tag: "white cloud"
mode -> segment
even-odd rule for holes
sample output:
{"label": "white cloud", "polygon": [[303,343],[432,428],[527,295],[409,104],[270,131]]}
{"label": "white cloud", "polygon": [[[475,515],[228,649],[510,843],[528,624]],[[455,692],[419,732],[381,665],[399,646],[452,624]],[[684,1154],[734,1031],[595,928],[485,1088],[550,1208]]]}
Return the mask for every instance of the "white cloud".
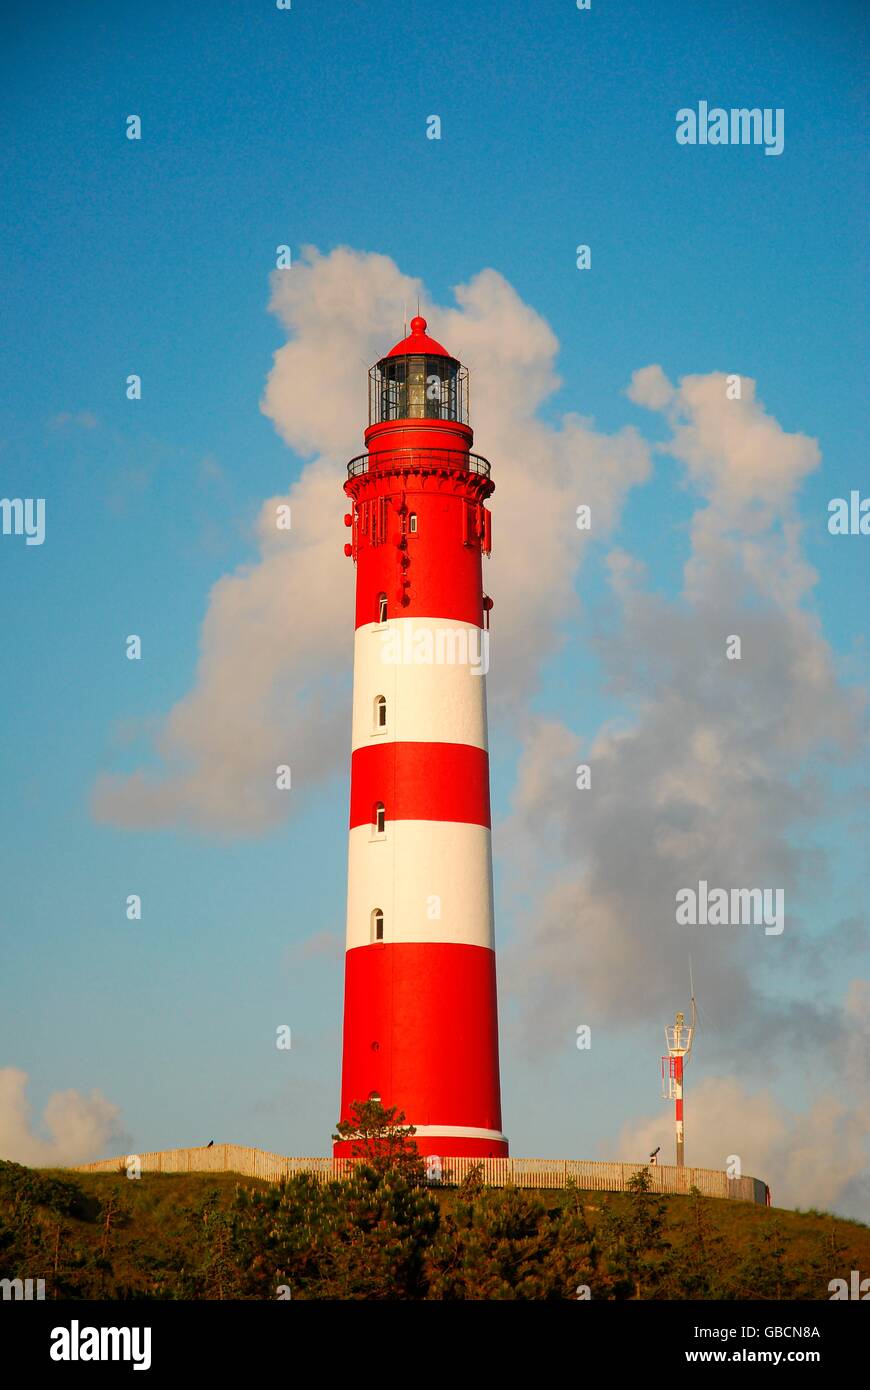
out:
{"label": "white cloud", "polygon": [[634,372],[626,394],[634,403],[655,410],[660,410],[667,406],[674,394],[672,386],[660,365],[654,364]]}
{"label": "white cloud", "polygon": [[[683,462],[699,503],[691,524],[682,591],[672,600],[647,589],[642,567],[618,550],[608,560],[614,604],[598,652],[610,689],[626,711],[622,721],[599,728],[582,754],[592,769],[592,789],[575,789],[578,731],[568,723],[529,724],[511,818],[500,830],[501,851],[509,862],[543,860],[546,873],[526,886],[534,905],[506,962],[506,979],[525,997],[530,1047],[554,1044],[576,1017],[659,1020],[673,1013],[675,981],[682,1000],[689,952],[716,1013],[740,1017],[745,1048],[753,1045],[762,1026],[781,1044],[796,1027],[782,979],[803,948],[800,893],[826,872],[825,854],[811,843],[814,825],[827,809],[827,767],[816,762],[859,753],[864,693],[844,688],[810,599],[815,576],[802,555],[794,505],[797,486],[819,457],[814,441],[788,433],[757,404],[753,383],[744,377],[742,402],[727,401],[722,374],[689,378],[665,391],[661,368],[648,368],[635,376],[634,396],[660,403],[674,431],[664,448]],[[784,887],[787,927],[782,938],[765,937],[759,927],[688,929],[675,923],[675,892],[702,879],[712,886]],[[726,661],[726,637],[742,637],[742,660]],[[778,979],[774,999],[764,995],[764,976]],[[812,1027],[827,1027],[819,1009]]]}
{"label": "white cloud", "polygon": [[44,1137],[34,1130],[26,1094],[27,1074],[15,1067],[0,1068],[0,1154],[3,1158],[31,1166],[64,1166],[92,1161],[105,1155],[106,1149],[123,1143],[125,1137],[120,1128],[120,1109],[95,1090],[86,1097],[73,1089],[51,1093],[44,1110],[42,1127],[49,1137]]}

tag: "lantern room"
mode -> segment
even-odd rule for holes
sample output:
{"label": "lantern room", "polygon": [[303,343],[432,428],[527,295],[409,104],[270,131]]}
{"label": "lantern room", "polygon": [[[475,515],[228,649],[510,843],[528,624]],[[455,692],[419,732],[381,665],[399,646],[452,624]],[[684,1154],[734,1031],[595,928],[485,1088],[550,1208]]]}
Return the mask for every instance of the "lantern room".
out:
{"label": "lantern room", "polygon": [[410,323],[411,332],[369,370],[369,425],[408,419],[438,420],[468,424],[468,371],[436,341],[428,336],[426,320],[418,315]]}

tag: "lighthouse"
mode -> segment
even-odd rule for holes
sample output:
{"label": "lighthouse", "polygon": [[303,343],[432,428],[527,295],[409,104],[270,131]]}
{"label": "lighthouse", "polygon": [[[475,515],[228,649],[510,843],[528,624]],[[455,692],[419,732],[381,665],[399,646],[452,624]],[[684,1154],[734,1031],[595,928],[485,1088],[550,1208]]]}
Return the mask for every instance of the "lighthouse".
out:
{"label": "lighthouse", "polygon": [[[404,1112],[424,1156],[507,1156],[508,1143],[501,1126],[486,699],[491,601],[483,591],[482,558],[491,547],[490,463],[472,452],[467,369],[428,334],[426,320],[417,315],[408,335],[370,369],[366,453],[350,461],[345,491],[353,507],[344,518],[351,537],[344,551],[356,564],[354,664],[341,1120],[348,1120],[353,1103],[375,1098]],[[352,1143],[337,1141],[335,1155],[349,1155]]]}

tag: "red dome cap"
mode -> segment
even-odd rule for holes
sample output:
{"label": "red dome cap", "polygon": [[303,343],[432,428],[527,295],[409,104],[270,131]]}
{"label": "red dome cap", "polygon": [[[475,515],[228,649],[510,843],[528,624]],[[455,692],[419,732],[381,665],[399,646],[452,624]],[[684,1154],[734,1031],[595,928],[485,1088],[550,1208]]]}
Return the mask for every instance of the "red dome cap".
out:
{"label": "red dome cap", "polygon": [[417,354],[438,355],[446,357],[453,356],[441,345],[426,334],[427,323],[425,319],[419,315],[411,319],[411,331],[410,335],[395,345],[387,355],[391,357],[400,355]]}

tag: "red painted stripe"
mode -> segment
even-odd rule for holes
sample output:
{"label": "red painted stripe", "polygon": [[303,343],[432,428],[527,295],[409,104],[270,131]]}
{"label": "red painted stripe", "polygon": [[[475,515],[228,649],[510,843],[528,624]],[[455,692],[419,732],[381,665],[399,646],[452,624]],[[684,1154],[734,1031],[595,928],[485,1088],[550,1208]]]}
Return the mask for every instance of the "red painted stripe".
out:
{"label": "red painted stripe", "polygon": [[[395,943],[354,948],[346,953],[343,1074],[341,1118],[348,1118],[352,1103],[378,1092],[385,1106],[397,1105],[411,1123],[470,1127],[501,1131],[495,953],[483,947],[440,943]],[[439,1149],[434,1135],[421,1138],[426,1153],[470,1153],[463,1145],[480,1141],[446,1138]],[[500,1146],[482,1140],[491,1152]]]}
{"label": "red painted stripe", "polygon": [[678,1098],[675,1102],[676,1111],[675,1116],[676,1121],[682,1121],[683,1117],[683,1100]]}
{"label": "red painted stripe", "polygon": [[381,741],[356,750],[352,753],[350,828],[373,823],[375,803],[384,803],[387,821],[401,819],[449,821],[478,824],[487,827],[491,825],[488,753],[484,750],[467,744]]}
{"label": "red painted stripe", "polygon": [[[378,513],[376,540],[357,529],[356,628],[378,621],[380,593],[387,595],[387,617],[438,618],[483,626],[481,541],[469,536],[468,519],[470,502],[465,481],[447,476],[438,489],[411,484],[405,491],[396,479],[373,480],[367,498]],[[411,535],[405,528],[411,513],[417,517],[417,531]],[[378,512],[379,498],[384,503]]]}

